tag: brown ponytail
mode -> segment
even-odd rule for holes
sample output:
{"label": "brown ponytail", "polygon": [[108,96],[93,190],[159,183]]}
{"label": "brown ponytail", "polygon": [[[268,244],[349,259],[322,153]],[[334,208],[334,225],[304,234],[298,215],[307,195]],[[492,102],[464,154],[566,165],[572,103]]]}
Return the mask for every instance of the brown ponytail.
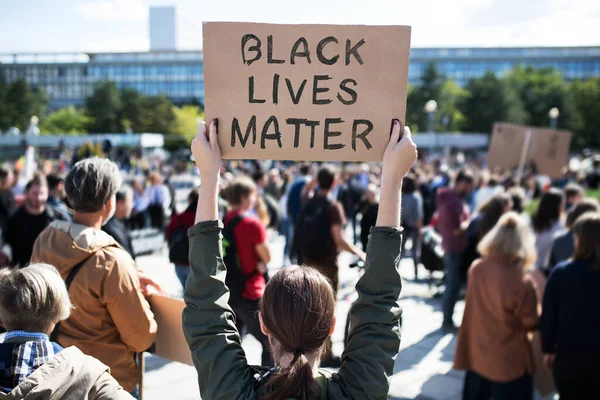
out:
{"label": "brown ponytail", "polygon": [[286,353],[293,353],[293,360],[267,382],[262,399],[267,400],[276,400],[290,398],[301,400],[315,400],[321,397],[321,388],[314,378],[312,369],[306,355],[319,357],[334,322],[335,299],[330,282],[318,271],[309,267],[294,266],[280,270],[268,283],[260,307],[263,323],[270,333],[269,338],[273,359],[277,362]]}
{"label": "brown ponytail", "polygon": [[243,199],[247,197],[256,192],[256,186],[252,180],[245,176],[241,176],[234,179],[228,186],[221,190],[220,197],[226,201],[229,205],[234,207],[241,205]]}

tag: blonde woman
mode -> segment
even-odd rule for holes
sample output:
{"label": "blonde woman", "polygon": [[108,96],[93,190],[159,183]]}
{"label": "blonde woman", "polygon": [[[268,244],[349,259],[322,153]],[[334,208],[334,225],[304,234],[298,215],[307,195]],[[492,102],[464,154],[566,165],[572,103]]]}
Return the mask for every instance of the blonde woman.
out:
{"label": "blonde woman", "polygon": [[536,258],[535,238],[528,225],[517,213],[509,212],[502,217],[494,228],[481,240],[478,249],[483,258],[474,262],[469,271],[469,279],[464,316],[458,339],[454,365],[455,369],[466,370],[463,399],[468,400],[529,400],[533,398],[533,384],[534,360],[531,345],[527,338],[527,332],[537,329],[539,322],[535,285],[529,276],[525,274],[525,269],[535,264]]}
{"label": "blonde woman", "polygon": [[0,269],[0,322],[8,332],[0,346],[0,399],[47,399],[51,400],[68,399],[106,400],[121,399],[133,399],[117,382],[109,373],[109,368],[93,357],[83,354],[75,345],[64,349],[57,343],[50,341],[49,336],[57,324],[69,317],[72,307],[65,284],[55,267],[45,264],[34,264],[21,269]]}

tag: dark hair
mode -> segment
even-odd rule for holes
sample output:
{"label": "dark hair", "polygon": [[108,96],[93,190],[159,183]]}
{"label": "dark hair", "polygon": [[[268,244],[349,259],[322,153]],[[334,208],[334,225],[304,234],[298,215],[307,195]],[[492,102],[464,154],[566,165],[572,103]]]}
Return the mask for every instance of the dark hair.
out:
{"label": "dark hair", "polygon": [[593,198],[584,198],[580,203],[575,206],[568,212],[566,220],[566,224],[568,228],[572,228],[575,223],[583,214],[591,212],[600,212],[600,203],[597,199]]}
{"label": "dark hair", "polygon": [[321,386],[315,381],[312,370],[305,355],[311,353],[319,355],[325,344],[334,321],[335,301],[333,289],[329,280],[314,268],[303,266],[295,266],[282,269],[269,280],[260,304],[260,310],[263,322],[270,333],[269,340],[273,359],[278,361],[284,353],[293,353],[293,361],[267,382],[263,396],[264,400],[274,400],[292,398],[299,400],[315,400],[320,398]]}
{"label": "dark hair", "polygon": [[591,268],[596,270],[600,269],[600,213],[587,213],[580,217],[574,224],[573,231],[577,239],[573,257],[573,260],[586,262],[591,264]]}
{"label": "dark hair", "polygon": [[461,170],[456,177],[455,181],[455,185],[463,182],[467,184],[473,184],[475,180],[474,179],[472,172],[467,170]]}
{"label": "dark hair", "polygon": [[42,175],[41,174],[37,174],[26,184],[25,188],[25,192],[27,192],[34,186],[39,186],[43,188],[47,188],[48,186],[46,178]]}
{"label": "dark hair", "polygon": [[308,175],[310,172],[310,165],[308,164],[302,164],[299,169],[300,174],[303,176]]}
{"label": "dark hair", "polygon": [[417,189],[416,180],[416,178],[414,174],[410,173],[410,174],[406,175],[403,180],[402,191],[403,193],[410,194],[414,193]]}
{"label": "dark hair", "polygon": [[266,178],[266,173],[262,170],[257,170],[252,176],[252,180],[256,183],[257,183],[261,180]]}
{"label": "dark hair", "polygon": [[532,223],[535,231],[539,233],[550,229],[560,218],[563,206],[564,206],[564,197],[562,192],[555,188],[551,188],[550,190],[542,195],[537,211],[533,219]]}
{"label": "dark hair", "polygon": [[522,189],[519,187],[514,187],[509,190],[509,194],[513,205],[512,210],[520,214],[523,212],[527,203],[527,200]]}
{"label": "dark hair", "polygon": [[481,218],[478,227],[478,231],[479,239],[483,238],[488,232],[492,230],[499,220],[502,215],[507,211],[507,208],[512,208],[512,200],[510,196],[504,192],[500,194],[496,194],[480,207],[480,212]]}
{"label": "dark hair", "polygon": [[64,182],[64,179],[58,176],[53,174],[49,174],[46,178],[47,179],[48,187],[49,190],[53,190],[57,188],[60,183]]}
{"label": "dark hair", "polygon": [[572,183],[567,185],[564,189],[564,193],[567,199],[571,197],[584,194],[584,190],[581,186],[577,184]]}
{"label": "dark hair", "polygon": [[332,187],[335,180],[335,171],[333,167],[329,166],[323,166],[319,171],[317,176],[318,186],[319,184],[319,189],[324,190],[330,190]]}
{"label": "dark hair", "polygon": [[199,199],[199,189],[196,188],[191,191],[188,197],[188,206],[190,207],[197,208],[197,206]]}
{"label": "dark hair", "polygon": [[237,206],[241,205],[243,199],[247,197],[256,192],[256,184],[249,178],[245,176],[241,176],[236,178],[226,187],[222,190],[220,194],[223,199],[227,201],[230,206]]}
{"label": "dark hair", "polygon": [[493,187],[499,186],[498,185],[499,180],[497,176],[492,176],[489,180],[488,182],[488,186]]}
{"label": "dark hair", "polygon": [[127,185],[123,185],[116,193],[116,201],[118,202],[125,201],[128,194],[133,193],[133,189],[129,186]]}
{"label": "dark hair", "polygon": [[0,170],[0,188],[4,187],[7,183],[6,181],[9,175],[12,171],[9,169],[5,167],[1,167]]}

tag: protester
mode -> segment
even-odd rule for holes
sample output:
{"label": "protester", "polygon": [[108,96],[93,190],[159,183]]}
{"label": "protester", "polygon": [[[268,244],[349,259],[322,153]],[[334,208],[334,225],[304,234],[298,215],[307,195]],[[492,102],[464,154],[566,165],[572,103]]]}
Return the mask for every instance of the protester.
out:
{"label": "protester", "polygon": [[[366,196],[365,203],[361,211],[362,216],[361,223],[361,231],[360,235],[363,251],[366,252],[368,245],[368,238],[372,227],[376,224],[379,206],[377,195],[377,186],[374,184],[370,184],[367,188],[365,195]],[[404,198],[403,200],[403,206],[404,204]]]}
{"label": "protester", "polygon": [[381,187],[381,205],[376,228],[372,230],[365,272],[357,284],[358,300],[350,312],[353,323],[340,370],[334,377],[328,377],[318,370],[318,361],[327,337],[333,332],[335,321],[335,298],[332,288],[323,275],[308,267],[289,267],[278,272],[268,283],[260,310],[261,328],[268,337],[276,367],[267,371],[248,366],[235,325],[232,311],[227,304],[227,288],[224,283],[222,248],[219,238],[221,230],[217,217],[217,184],[221,160],[215,123],[210,124],[210,140],[206,138],[204,124],[191,146],[203,180],[195,227],[190,230],[192,272],[185,296],[187,305],[183,315],[184,330],[198,374],[201,397],[207,399],[227,398],[298,399],[387,398],[389,382],[400,343],[400,308],[398,302],[401,286],[398,268],[401,237],[399,229],[400,215],[400,188],[402,179],[416,158],[416,149],[407,128],[400,142],[400,124],[395,120],[391,139],[384,156],[384,169]]}
{"label": "protester", "polygon": [[542,271],[546,271],[549,266],[549,259],[554,235],[564,228],[561,220],[564,207],[564,196],[560,190],[552,188],[542,195],[538,208],[532,222],[533,229],[536,236],[537,262],[536,267]]}
{"label": "protester", "polygon": [[134,229],[141,229],[148,228],[151,224],[148,208],[150,203],[150,196],[149,190],[145,188],[142,179],[135,179],[133,183],[134,195],[134,202],[131,221],[132,227]]}
{"label": "protester", "polygon": [[454,367],[459,370],[466,370],[463,400],[533,400],[533,383],[534,361],[532,348],[527,338],[527,333],[537,329],[539,321],[537,311],[537,297],[534,283],[524,271],[535,263],[536,253],[533,235],[528,225],[516,213],[512,212],[503,216],[495,227],[482,240],[478,248],[484,259],[476,261],[469,271],[469,281],[463,320],[459,334],[455,356]]}
{"label": "protester", "polygon": [[568,212],[566,220],[566,229],[555,234],[552,245],[550,255],[549,267],[552,268],[560,263],[569,259],[573,256],[575,245],[574,235],[572,229],[577,220],[586,213],[591,212],[600,212],[600,203],[597,199],[591,198],[587,198],[582,200]]}
{"label": "protester", "polygon": [[593,170],[587,174],[586,181],[587,186],[589,189],[596,190],[600,187],[600,155],[593,156]]}
{"label": "protester", "polygon": [[267,186],[267,176],[265,172],[260,170],[253,175],[253,179],[256,185],[258,197],[255,205],[257,216],[267,228],[278,229],[280,222],[280,215],[278,207],[278,201],[265,190]]}
{"label": "protester", "polygon": [[408,174],[404,179],[403,185],[402,202],[402,225],[404,232],[402,251],[404,255],[407,241],[409,238],[411,242],[411,253],[414,266],[415,280],[418,280],[418,267],[420,262],[419,255],[420,245],[419,241],[421,228],[422,228],[424,215],[423,206],[423,201],[417,187],[416,177],[412,174]]}
{"label": "protester", "polygon": [[102,230],[112,236],[119,245],[134,259],[136,256],[134,252],[131,236],[129,229],[125,223],[130,217],[133,209],[133,190],[128,186],[123,186],[116,192],[116,207],[114,216],[104,225],[102,226]]}
{"label": "protester", "polygon": [[458,299],[461,285],[460,273],[464,254],[468,244],[466,234],[461,226],[469,218],[470,212],[464,201],[473,189],[474,181],[472,174],[467,171],[460,171],[456,177],[453,189],[439,188],[437,194],[437,227],[442,237],[442,246],[444,250],[445,278],[445,288],[443,300],[443,319],[442,330],[446,332],[455,332],[456,328],[453,319],[454,307]]}
{"label": "protester", "polygon": [[477,210],[481,208],[490,199],[496,194],[502,191],[502,189],[498,187],[498,181],[496,177],[491,177],[488,171],[483,171],[481,180],[480,184],[482,184],[475,194],[474,199],[474,209]]}
{"label": "protester", "polygon": [[56,400],[65,399],[111,400],[132,398],[117,382],[110,374],[109,368],[96,359],[83,353],[75,346],[64,348],[57,343],[51,342],[49,336],[56,325],[69,318],[72,306],[65,284],[54,267],[44,264],[34,264],[22,269],[0,269],[0,322],[8,331],[0,348],[0,399],[23,399],[27,400],[42,399]]}
{"label": "protester", "polygon": [[480,255],[477,249],[481,240],[491,231],[503,215],[511,210],[513,206],[511,198],[506,192],[492,196],[486,203],[482,205],[477,214],[470,222],[466,232],[468,245],[463,257],[463,272],[461,272],[461,276],[466,278],[468,269],[471,265]]}
{"label": "protester", "polygon": [[169,189],[164,183],[163,178],[160,173],[154,172],[149,175],[149,179],[151,183],[151,186],[149,190],[149,202],[148,211],[150,216],[151,226],[160,230],[163,231],[166,225],[167,218],[170,216],[170,207],[172,199]]}
{"label": "protester", "polygon": [[600,243],[600,213],[588,213],[578,219],[573,226],[575,238],[575,250],[572,260],[559,265],[552,272],[545,288],[541,326],[542,349],[545,355],[544,362],[547,367],[552,369],[557,389],[561,400],[582,399],[600,399],[600,381],[598,377],[600,353],[600,344],[596,335],[600,328]]}
{"label": "protester", "polygon": [[5,168],[0,168],[0,239],[4,231],[10,215],[15,211],[16,207],[15,199],[11,189],[13,178],[12,170]]}
{"label": "protester", "polygon": [[166,234],[170,249],[169,256],[170,262],[174,263],[176,275],[180,281],[183,288],[185,288],[185,284],[189,275],[190,270],[189,257],[189,242],[187,232],[194,224],[196,211],[198,200],[198,189],[193,189],[188,196],[188,205],[184,212],[173,216],[167,228]]}
{"label": "protester", "polygon": [[564,187],[565,205],[565,210],[569,211],[581,201],[584,197],[584,190],[579,184],[571,183]]}
{"label": "protester", "polygon": [[69,289],[73,303],[77,305],[69,319],[62,323],[56,337],[58,342],[64,346],[75,345],[85,353],[95,357],[110,367],[113,375],[126,391],[136,395],[139,372],[134,359],[135,353],[149,349],[155,338],[157,326],[149,305],[142,291],[149,295],[149,284],[159,286],[136,269],[135,262],[127,252],[121,248],[113,238],[100,229],[113,216],[116,206],[116,193],[122,182],[116,164],[106,159],[92,158],[79,161],[71,170],[65,180],[65,189],[74,213],[72,223],[57,220],[41,233],[34,246],[31,262],[44,262],[56,266],[64,279],[72,282]]}
{"label": "protester", "polygon": [[269,354],[267,338],[260,329],[259,322],[256,315],[259,308],[259,302],[263,295],[266,282],[265,278],[266,266],[271,260],[271,256],[267,241],[266,227],[258,220],[252,216],[246,213],[253,208],[258,195],[256,186],[252,180],[246,177],[238,177],[227,187],[222,191],[221,195],[229,204],[230,210],[224,218],[225,256],[225,263],[228,267],[227,278],[227,285],[231,292],[229,303],[235,313],[238,322],[237,326],[240,333],[244,328],[262,344],[262,362],[265,366],[271,363]]}
{"label": "protester", "polygon": [[272,168],[269,172],[268,178],[269,180],[264,190],[264,192],[273,198],[273,199],[278,200],[282,195],[282,186],[283,182],[281,180],[280,171],[276,168]]}
{"label": "protester", "polygon": [[64,179],[56,175],[51,174],[46,177],[48,185],[48,196],[47,203],[55,209],[59,211],[70,220],[69,211],[64,201],[66,197],[66,194],[64,188]]}
{"label": "protester", "polygon": [[43,176],[37,175],[27,183],[25,190],[25,204],[17,209],[9,218],[3,233],[4,239],[4,246],[0,254],[0,266],[7,265],[22,267],[26,266],[30,260],[34,243],[39,234],[54,220],[66,220],[67,217],[52,207],[46,204],[48,193],[48,188],[46,180]]}

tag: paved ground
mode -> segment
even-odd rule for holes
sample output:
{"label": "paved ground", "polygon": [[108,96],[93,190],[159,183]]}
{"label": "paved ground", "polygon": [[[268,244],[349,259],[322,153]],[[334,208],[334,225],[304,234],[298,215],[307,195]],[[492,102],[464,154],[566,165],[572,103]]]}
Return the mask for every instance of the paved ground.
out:
{"label": "paved ground", "polygon": [[[401,348],[396,364],[390,392],[390,399],[450,400],[460,398],[463,374],[451,369],[455,346],[455,338],[451,335],[443,335],[438,329],[442,322],[441,307],[441,299],[433,297],[434,290],[430,290],[426,281],[415,282],[411,260],[402,260],[401,273],[405,281],[402,293],[401,303],[403,308],[403,334]],[[149,355],[146,360],[145,391],[144,398],[147,400],[164,399],[165,393],[169,393],[169,398],[180,400],[200,399],[194,368],[181,364],[169,362]],[[333,337],[334,353],[341,354],[343,347],[343,330],[351,299],[354,284],[358,276],[358,272],[344,267],[340,273],[342,284],[341,299],[336,310],[338,325]],[[165,254],[142,257],[137,261],[148,273],[161,281],[172,296],[181,296],[182,290],[173,268],[169,263]],[[260,344],[249,335],[243,342],[250,363],[260,363]],[[273,247],[275,261],[269,269],[276,271],[275,265],[282,252],[282,239],[274,239]],[[458,302],[455,314],[455,321],[460,324],[463,308],[463,302]],[[421,271],[421,276],[426,276],[425,271]],[[342,263],[347,265],[349,257]]]}

